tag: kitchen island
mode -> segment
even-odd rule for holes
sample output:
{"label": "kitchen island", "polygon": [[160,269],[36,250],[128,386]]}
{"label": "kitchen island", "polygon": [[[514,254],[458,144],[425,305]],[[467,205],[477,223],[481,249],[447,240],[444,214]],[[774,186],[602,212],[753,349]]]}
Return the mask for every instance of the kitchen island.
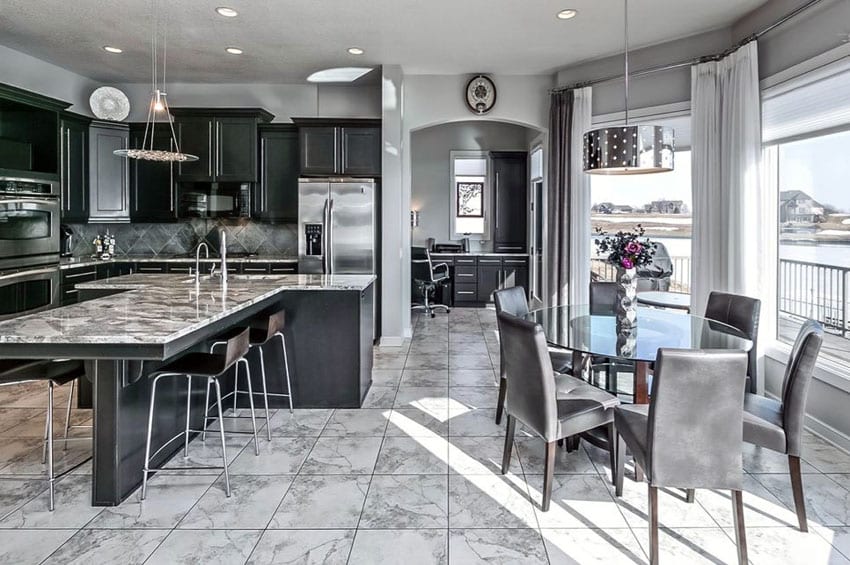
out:
{"label": "kitchen island", "polygon": [[[374,275],[257,275],[231,276],[225,287],[219,280],[203,276],[199,285],[189,275],[135,275],[77,284],[84,302],[0,322],[0,358],[83,359],[94,390],[93,505],[117,505],[140,485],[150,387],[149,375],[165,362],[188,351],[207,351],[214,338],[234,327],[250,325],[252,319],[283,308],[287,315],[285,334],[292,379],[294,403],[299,407],[359,407],[371,384]],[[180,431],[185,423],[186,384],[173,378],[159,388],[155,442],[161,444]],[[268,344],[265,353],[269,392],[285,392],[281,346]],[[200,384],[193,389],[193,428],[202,422],[204,389]],[[255,391],[260,390],[258,379],[260,373],[256,358],[251,359]],[[179,444],[165,459],[180,450]]]}

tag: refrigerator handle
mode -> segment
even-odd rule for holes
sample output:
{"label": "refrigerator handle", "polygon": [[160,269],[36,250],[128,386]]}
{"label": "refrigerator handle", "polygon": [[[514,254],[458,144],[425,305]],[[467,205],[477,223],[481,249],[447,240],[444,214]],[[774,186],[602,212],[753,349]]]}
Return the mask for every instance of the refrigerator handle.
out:
{"label": "refrigerator handle", "polygon": [[327,248],[328,260],[328,265],[327,274],[333,274],[333,248],[334,244],[333,237],[333,199],[331,198],[328,205],[328,220],[327,224],[328,240],[329,244]]}
{"label": "refrigerator handle", "polygon": [[325,199],[323,210],[322,225],[323,223],[322,236],[322,273],[327,275],[328,269],[328,260],[329,248],[328,244],[329,240],[328,233],[328,217],[329,199]]}

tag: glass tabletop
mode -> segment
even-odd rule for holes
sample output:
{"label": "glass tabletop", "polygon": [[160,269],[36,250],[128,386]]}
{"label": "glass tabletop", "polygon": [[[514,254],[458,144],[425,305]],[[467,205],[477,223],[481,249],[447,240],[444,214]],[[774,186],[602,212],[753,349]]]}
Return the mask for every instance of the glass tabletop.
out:
{"label": "glass tabletop", "polygon": [[636,328],[629,330],[621,328],[613,314],[592,312],[589,305],[548,307],[531,312],[525,318],[542,326],[548,342],[559,347],[592,355],[624,360],[654,362],[659,348],[698,349],[725,349],[749,351],[753,344],[740,331],[731,326],[715,321],[687,314],[643,307],[638,307]]}

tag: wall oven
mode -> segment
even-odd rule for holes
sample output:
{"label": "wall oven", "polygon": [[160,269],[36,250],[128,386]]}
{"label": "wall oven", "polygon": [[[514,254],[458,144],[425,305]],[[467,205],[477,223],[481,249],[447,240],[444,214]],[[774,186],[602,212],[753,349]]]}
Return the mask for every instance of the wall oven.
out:
{"label": "wall oven", "polygon": [[4,270],[36,265],[58,262],[60,247],[60,219],[61,209],[58,183],[54,181],[0,177],[0,270]]}
{"label": "wall oven", "polygon": [[37,269],[0,276],[0,320],[4,320],[60,306],[60,279],[59,270],[53,266],[48,268]]}

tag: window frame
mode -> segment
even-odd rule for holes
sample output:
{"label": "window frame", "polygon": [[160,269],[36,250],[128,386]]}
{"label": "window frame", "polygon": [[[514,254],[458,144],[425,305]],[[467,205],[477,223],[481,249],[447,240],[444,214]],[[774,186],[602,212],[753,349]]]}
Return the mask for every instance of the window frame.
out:
{"label": "window frame", "polygon": [[[491,182],[492,172],[489,151],[451,150],[449,159],[450,163],[449,194],[450,198],[450,239],[455,240],[466,238],[487,241],[492,238],[491,219]],[[486,166],[484,178],[483,203],[483,233],[477,233],[457,232],[457,205],[455,164],[458,159],[485,159]]]}

